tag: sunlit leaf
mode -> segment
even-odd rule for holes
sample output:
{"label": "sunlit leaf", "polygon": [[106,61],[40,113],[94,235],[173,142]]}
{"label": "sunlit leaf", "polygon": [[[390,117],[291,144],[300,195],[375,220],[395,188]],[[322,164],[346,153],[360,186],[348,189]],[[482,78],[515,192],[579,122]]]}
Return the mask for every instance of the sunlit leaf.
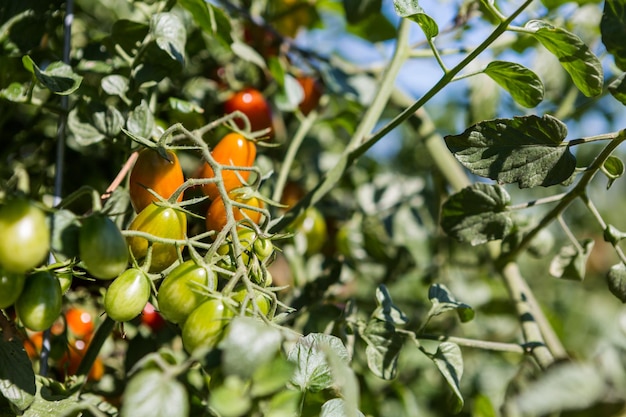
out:
{"label": "sunlit leaf", "polygon": [[474,316],[474,311],[470,305],[457,301],[447,287],[443,284],[437,283],[430,286],[428,294],[428,297],[432,304],[432,306],[428,314],[429,317],[435,316],[445,312],[455,310],[458,314],[462,322],[466,322],[472,320]]}
{"label": "sunlit leaf", "polygon": [[64,95],[69,95],[80,87],[83,77],[73,72],[72,67],[60,61],[57,61],[50,64],[42,71],[27,54],[22,59],[25,68],[33,73],[39,82],[55,94]]}
{"label": "sunlit leaf", "polygon": [[395,379],[398,371],[397,365],[399,354],[405,340],[405,335],[396,332],[394,325],[390,322],[372,318],[368,322],[362,336],[367,343],[366,352],[368,366],[373,373],[380,378],[387,380]]}
{"label": "sunlit leaf", "polygon": [[120,413],[120,417],[168,417],[175,416],[185,417],[189,415],[189,404],[187,391],[183,385],[176,379],[174,375],[169,375],[157,369],[146,369],[138,373],[131,378],[124,392],[124,401]]}
{"label": "sunlit leaf", "polygon": [[611,155],[604,162],[602,168],[602,172],[606,175],[609,180],[607,184],[607,190],[611,187],[614,181],[619,178],[624,174],[624,164],[621,159],[615,156]]}
{"label": "sunlit leaf", "polygon": [[395,325],[403,325],[407,323],[408,319],[404,313],[396,306],[394,305],[388,290],[382,283],[376,290],[376,299],[378,306],[372,314],[372,317],[384,321],[389,322]]}
{"label": "sunlit leaf", "polygon": [[516,102],[525,107],[531,108],[536,106],[543,100],[544,90],[543,84],[539,78],[534,72],[519,64],[502,61],[491,61],[483,71],[510,94]]}
{"label": "sunlit leaf", "polygon": [[365,417],[363,413],[357,410],[356,409],[356,413],[347,413],[346,408],[345,400],[340,398],[337,398],[326,401],[322,406],[321,411],[319,415],[321,417]]}
{"label": "sunlit leaf", "polygon": [[182,63],[184,62],[184,55],[186,39],[186,32],[184,24],[178,16],[172,13],[159,13],[152,16],[150,23],[150,31],[160,49],[166,52],[172,59]]}
{"label": "sunlit leaf", "polygon": [[112,74],[104,77],[101,81],[101,87],[107,94],[111,95],[124,96],[128,90],[129,84],[128,78],[117,74]]}
{"label": "sunlit leaf", "polygon": [[20,341],[16,338],[11,341],[4,340],[4,338],[0,337],[0,395],[10,402],[16,410],[22,411],[29,407],[35,399],[36,390],[35,379],[31,363]]}
{"label": "sunlit leaf", "polygon": [[602,40],[608,52],[613,55],[617,67],[626,72],[626,44],[624,40],[626,37],[626,0],[605,0],[604,7],[600,28],[602,36]]}
{"label": "sunlit leaf", "polygon": [[155,119],[148,105],[144,100],[139,105],[129,112],[126,126],[128,130],[136,135],[143,137],[150,137],[155,124]]}
{"label": "sunlit leaf", "polygon": [[626,106],[626,72],[609,84],[608,89],[612,96],[620,102]]}
{"label": "sunlit leaf", "polygon": [[453,413],[457,413],[463,408],[464,400],[460,390],[460,384],[463,373],[463,359],[459,346],[453,343],[447,342],[443,342],[438,347],[437,351],[431,358],[434,362],[450,387],[454,393],[456,402],[453,407]]}
{"label": "sunlit leaf", "polygon": [[197,24],[207,33],[217,38],[225,47],[232,43],[231,30],[232,32],[230,21],[224,11],[208,2],[201,0],[178,0],[179,4],[190,12]]}
{"label": "sunlit leaf", "polygon": [[292,383],[303,391],[308,390],[314,392],[322,390],[331,387],[333,383],[332,369],[327,359],[326,351],[331,350],[343,360],[349,362],[349,356],[345,347],[339,338],[331,335],[314,333],[300,338],[288,355],[288,360],[296,364],[296,369],[291,381]]}
{"label": "sunlit leaf", "polygon": [[558,255],[552,260],[549,271],[552,276],[559,278],[570,280],[582,281],[585,276],[587,260],[594,245],[593,239],[586,239],[577,245],[571,244],[562,247]]}

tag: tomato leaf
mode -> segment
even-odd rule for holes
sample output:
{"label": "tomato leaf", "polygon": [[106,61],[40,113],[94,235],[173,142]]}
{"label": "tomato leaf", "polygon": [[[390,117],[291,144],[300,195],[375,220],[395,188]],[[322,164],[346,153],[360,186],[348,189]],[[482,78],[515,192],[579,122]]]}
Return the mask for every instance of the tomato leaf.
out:
{"label": "tomato leaf", "polygon": [[362,334],[362,338],[367,342],[366,353],[368,366],[373,373],[380,378],[387,380],[395,379],[397,372],[397,363],[400,351],[405,340],[405,336],[397,332],[393,323],[375,318],[371,318],[368,322]]}
{"label": "tomato leaf", "polygon": [[378,307],[372,312],[372,317],[384,321],[391,323],[394,325],[403,325],[407,323],[408,319],[404,313],[397,307],[393,303],[387,287],[381,284],[376,290],[376,299]]}
{"label": "tomato leaf", "polygon": [[127,130],[140,137],[150,137],[155,126],[155,119],[146,101],[142,99],[141,103],[129,112],[126,124]]}
{"label": "tomato leaf", "polygon": [[219,416],[228,417],[237,417],[244,416],[250,410],[251,404],[251,400],[247,392],[247,384],[240,378],[234,375],[226,376],[223,384],[212,389],[209,401],[210,407],[216,410]]}
{"label": "tomato leaf", "polygon": [[608,287],[611,293],[621,301],[626,304],[626,266],[622,263],[620,263],[612,266],[607,274],[607,279]]}
{"label": "tomato leaf", "polygon": [[507,209],[510,203],[510,195],[500,186],[481,183],[476,183],[451,196],[443,203],[441,224],[444,231],[449,235],[461,241],[468,242],[473,245],[478,245],[490,241],[504,238],[512,228],[513,224]]}
{"label": "tomato leaf", "polygon": [[604,7],[600,28],[603,42],[607,50],[614,58],[616,66],[626,72],[626,44],[623,42],[626,35],[626,1],[622,0],[605,0]]}
{"label": "tomato leaf", "polygon": [[16,410],[22,411],[28,408],[32,404],[35,399],[36,390],[35,377],[31,363],[21,343],[17,338],[11,341],[7,341],[0,337],[0,393],[12,406]]}
{"label": "tomato leaf", "polygon": [[180,18],[175,14],[171,13],[158,13],[152,16],[150,23],[150,32],[159,48],[164,51],[174,60],[182,64],[184,63],[184,55],[186,39],[186,30],[184,25]]}
{"label": "tomato leaf", "polygon": [[518,183],[519,188],[528,188],[540,185],[545,187],[558,184],[568,179],[575,170],[576,160],[563,140],[567,133],[567,128],[560,120],[548,115],[541,117],[531,115],[509,119],[498,119],[481,122],[470,127],[460,134],[445,137],[446,145],[459,162],[475,174],[505,183]]}
{"label": "tomato leaf", "polygon": [[380,42],[387,40],[392,39],[396,36],[396,27],[381,13],[373,13],[364,19],[354,23],[348,23],[346,26],[346,32],[353,34],[373,43]]}
{"label": "tomato leaf", "polygon": [[442,284],[432,284],[429,289],[428,297],[432,304],[432,306],[428,314],[428,318],[441,314],[448,311],[456,310],[462,322],[467,322],[472,320],[474,316],[474,311],[471,306],[457,301],[449,290]]}
{"label": "tomato leaf", "polygon": [[320,417],[365,417],[361,411],[357,410],[349,410],[345,400],[341,398],[335,398],[325,402],[321,408]]}
{"label": "tomato leaf", "polygon": [[233,53],[243,60],[250,62],[256,65],[262,69],[268,68],[264,59],[255,49],[248,45],[242,42],[235,41],[231,46]]}
{"label": "tomato leaf", "polygon": [[584,42],[576,35],[564,29],[553,26],[546,22],[538,20],[531,20],[525,26],[525,28],[531,30],[534,37],[549,51],[558,58],[562,66],[570,75],[574,83],[584,95],[591,97],[601,94],[603,85],[603,72],[601,63],[596,56],[592,53]]}
{"label": "tomato leaf", "polygon": [[250,390],[250,394],[255,397],[262,397],[277,392],[285,387],[292,375],[296,366],[281,356],[270,361],[259,364],[252,376],[252,386]]}
{"label": "tomato leaf", "polygon": [[229,46],[232,42],[231,32],[232,30],[230,21],[224,11],[208,2],[201,0],[179,0],[179,4],[190,12],[197,24],[201,27],[203,31],[218,39],[223,46]]}
{"label": "tomato leaf", "polygon": [[552,276],[568,280],[582,281],[585,277],[586,263],[590,253],[594,245],[593,239],[586,239],[577,245],[571,244],[562,247],[558,255],[554,257],[550,265],[549,271]]}
{"label": "tomato leaf", "polygon": [[124,97],[129,87],[129,82],[128,78],[121,75],[115,74],[104,76],[101,82],[101,86],[104,92],[110,95]]}
{"label": "tomato leaf", "polygon": [[62,209],[53,212],[51,221],[53,225],[51,229],[52,233],[51,240],[51,249],[60,260],[69,259],[78,256],[78,239],[80,228],[80,223],[76,215],[69,210]]}
{"label": "tomato leaf", "polygon": [[22,59],[23,64],[26,69],[33,73],[39,82],[55,94],[62,95],[68,95],[74,92],[80,87],[83,77],[73,72],[72,67],[60,61],[54,62],[48,65],[43,72],[27,54]]}
{"label": "tomato leaf", "polygon": [[152,417],[189,416],[189,404],[187,391],[183,385],[172,376],[157,369],[146,369],[133,376],[127,386],[124,392],[124,402],[120,411],[120,417],[141,417],[148,416]]}
{"label": "tomato leaf", "polygon": [[484,73],[490,77],[510,94],[516,102],[525,107],[531,108],[536,106],[543,100],[544,92],[544,88],[543,84],[537,75],[529,69],[519,64],[502,61],[491,61],[484,70]]}
{"label": "tomato leaf", "polygon": [[607,190],[611,187],[615,180],[621,177],[624,173],[624,164],[621,159],[615,156],[611,155],[607,159],[603,164],[602,168],[602,172],[607,176],[608,180],[607,186]]}
{"label": "tomato leaf", "polygon": [[427,38],[431,39],[435,37],[439,34],[439,29],[437,24],[434,19],[427,15],[416,0],[394,0],[394,5],[396,13],[400,16],[411,20],[417,23],[421,28]]}
{"label": "tomato leaf", "polygon": [[439,345],[435,354],[430,357],[434,362],[450,387],[454,393],[456,402],[453,406],[453,412],[458,413],[462,409],[464,402],[463,397],[460,391],[460,383],[463,372],[463,359],[459,346],[453,343],[448,342],[444,342]]}
{"label": "tomato leaf", "polygon": [[1,97],[13,102],[26,102],[28,99],[27,93],[28,89],[24,84],[17,82],[11,82],[7,87],[0,90],[0,97]]}
{"label": "tomato leaf", "polygon": [[371,16],[380,12],[382,4],[382,0],[343,0],[343,6],[347,22],[351,24],[357,23]]}
{"label": "tomato leaf", "polygon": [[608,89],[612,96],[626,106],[626,72],[618,78],[609,84]]}
{"label": "tomato leaf", "polygon": [[327,357],[327,351],[332,350],[342,361],[349,362],[349,355],[347,350],[339,338],[331,335],[313,333],[299,339],[288,355],[288,360],[296,364],[296,370],[290,381],[302,391],[306,391],[317,392],[329,388],[333,385],[333,371]]}

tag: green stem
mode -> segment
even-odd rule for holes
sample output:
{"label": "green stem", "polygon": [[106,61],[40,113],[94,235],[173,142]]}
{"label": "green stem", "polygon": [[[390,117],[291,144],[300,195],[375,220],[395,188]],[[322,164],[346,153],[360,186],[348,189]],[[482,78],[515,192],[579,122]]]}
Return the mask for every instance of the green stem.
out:
{"label": "green stem", "polygon": [[422,334],[422,335],[417,336],[417,339],[438,341],[443,342],[451,342],[461,346],[480,349],[504,352],[508,352],[522,354],[526,352],[525,346],[513,343],[507,343],[487,341],[465,338],[441,335]]}
{"label": "green stem", "polygon": [[103,322],[101,323],[93,337],[86,352],[79,365],[76,375],[79,376],[87,376],[89,373],[104,343],[113,330],[116,322],[114,320],[107,316]]}
{"label": "green stem", "polygon": [[433,54],[437,61],[439,65],[442,69],[444,73],[445,73],[449,72],[443,61],[439,52],[434,43],[434,42],[433,38],[428,38],[428,43],[433,53]]}

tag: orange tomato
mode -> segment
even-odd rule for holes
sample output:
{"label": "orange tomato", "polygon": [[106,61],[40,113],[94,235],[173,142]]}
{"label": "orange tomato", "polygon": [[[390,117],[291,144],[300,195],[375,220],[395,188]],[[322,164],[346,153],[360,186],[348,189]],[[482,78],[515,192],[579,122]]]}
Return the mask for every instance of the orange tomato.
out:
{"label": "orange tomato", "polygon": [[[206,219],[206,226],[208,231],[214,231],[219,232],[227,225],[226,209],[222,198],[218,197],[215,201],[212,202],[207,212]],[[241,221],[247,217],[256,224],[260,224],[262,217],[262,213],[254,210],[243,208],[233,206],[233,214],[236,221]],[[256,197],[252,197],[247,199],[239,198],[231,195],[230,197],[236,201],[245,204],[255,207],[262,208],[264,207],[263,202]]]}
{"label": "orange tomato", "polygon": [[[216,146],[212,149],[211,154],[216,161],[222,165],[242,167],[252,167],[256,156],[256,144],[252,141],[248,140],[240,134],[232,132],[224,136]],[[222,170],[222,179],[227,192],[228,192],[243,185],[239,177],[245,181],[249,178],[250,170]],[[215,200],[220,196],[216,183],[210,183],[202,186],[203,191],[211,200]],[[198,176],[202,178],[213,178],[215,175],[213,170],[207,162],[203,163]]]}
{"label": "orange tomato", "polygon": [[[261,92],[253,88],[248,88],[233,94],[224,104],[224,111],[228,114],[238,110],[245,114],[248,118],[250,122],[251,131],[257,131],[268,128],[272,129],[272,116],[270,107],[268,103]],[[245,124],[240,119],[236,119],[237,124],[242,130]],[[270,137],[274,134],[270,132]]]}
{"label": "orange tomato", "polygon": [[308,115],[310,112],[316,108],[323,93],[322,86],[317,79],[309,76],[304,76],[296,78],[299,84],[300,84],[303,90],[304,94],[304,99],[299,103],[299,108],[304,115]]}
{"label": "orange tomato", "polygon": [[[65,353],[58,362],[56,367],[62,375],[67,376],[75,375],[82,360],[87,350],[88,345],[85,341],[77,340],[78,341],[70,342]],[[97,381],[101,379],[104,373],[104,365],[101,358],[97,357],[94,362],[87,378],[92,381]]]}
{"label": "orange tomato", "polygon": [[94,321],[91,313],[86,310],[76,307],[72,307],[67,311],[65,315],[68,327],[75,337],[81,339],[89,338],[94,330]]}
{"label": "orange tomato", "polygon": [[[184,176],[178,159],[175,153],[169,150],[166,151],[170,161],[167,160],[160,156],[157,151],[146,148],[139,152],[138,158],[130,174],[129,191],[132,205],[135,211],[138,213],[153,202],[158,200],[146,188],[150,188],[163,198],[169,198],[177,188],[184,183]],[[177,201],[182,201],[183,195],[181,194]]]}

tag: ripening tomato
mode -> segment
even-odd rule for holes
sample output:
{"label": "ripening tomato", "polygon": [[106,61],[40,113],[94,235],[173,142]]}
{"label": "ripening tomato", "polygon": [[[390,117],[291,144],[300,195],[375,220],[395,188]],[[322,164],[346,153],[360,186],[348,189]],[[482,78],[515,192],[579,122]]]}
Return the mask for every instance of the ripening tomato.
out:
{"label": "ripening tomato", "polygon": [[0,264],[7,272],[24,273],[41,264],[49,253],[50,247],[50,231],[43,211],[24,198],[13,198],[5,202],[0,208]]}
{"label": "ripening tomato", "polygon": [[114,321],[125,322],[131,320],[140,314],[149,300],[151,287],[149,279],[144,272],[137,268],[130,268],[113,281],[107,290],[104,297],[104,310]]}
{"label": "ripening tomato", "polygon": [[[224,104],[224,111],[228,114],[238,110],[245,114],[249,118],[251,130],[253,132],[268,128],[272,129],[272,116],[270,107],[268,103],[261,92],[253,88],[248,88],[236,93],[227,100]],[[239,119],[235,119],[238,126],[243,129],[245,124]],[[274,135],[271,130],[269,136]]]}
{"label": "ripening tomato", "polygon": [[[243,167],[252,167],[256,156],[256,144],[252,141],[247,139],[238,133],[231,132],[223,137],[217,145],[212,149],[211,154],[220,165]],[[222,177],[226,191],[228,192],[243,185],[240,178],[247,182],[251,171],[243,170],[229,170],[222,170]],[[220,196],[216,183],[210,183],[202,186],[203,191],[212,201]],[[198,176],[202,178],[213,178],[215,175],[213,170],[207,162],[204,162],[199,172]]]}
{"label": "ripening tomato", "polygon": [[296,78],[299,84],[300,84],[303,90],[304,96],[302,101],[300,102],[299,107],[300,111],[305,115],[307,115],[318,106],[323,91],[322,86],[317,79],[309,76],[304,76]]}
{"label": "ripening tomato", "polygon": [[[127,230],[133,230],[147,233],[156,237],[180,240],[185,239],[187,224],[187,219],[185,213],[176,209],[152,203],[138,214],[130,224]],[[168,267],[178,259],[178,255],[182,250],[182,246],[177,247],[173,244],[165,243],[154,243],[152,249],[152,257],[149,272],[160,272]],[[147,254],[149,243],[146,238],[137,236],[129,236],[127,240],[133,255],[137,260],[144,258]]]}
{"label": "ripening tomato", "polygon": [[19,273],[15,273],[6,271],[0,267],[0,309],[3,309],[13,305],[20,295],[24,286],[26,275]]}
{"label": "ripening tomato", "polygon": [[79,235],[79,255],[86,269],[93,277],[106,280],[115,278],[123,272],[127,267],[129,255],[127,243],[121,232],[117,226],[109,217],[99,213],[90,216],[83,220]]}
{"label": "ripening tomato", "polygon": [[26,328],[35,331],[40,331],[49,328],[60,315],[62,307],[62,295],[60,283],[56,277],[48,271],[38,271],[28,276],[25,281],[23,290],[15,304],[17,315]]}
{"label": "ripening tomato", "polygon": [[141,313],[141,322],[150,328],[154,333],[160,330],[165,326],[165,321],[163,317],[155,308],[149,301],[144,307]]}
{"label": "ripening tomato", "polygon": [[209,349],[213,347],[218,343],[222,336],[225,328],[234,314],[224,305],[222,300],[212,298],[202,304],[192,311],[185,322],[182,332],[182,337],[183,345],[187,352],[192,353],[199,348],[204,348]]}
{"label": "ripening tomato", "polygon": [[[153,202],[158,199],[146,189],[151,189],[163,198],[168,199],[178,187],[184,183],[184,179],[183,172],[176,154],[170,150],[166,150],[169,160],[162,157],[156,150],[145,148],[139,152],[138,157],[131,172],[129,182],[129,190],[131,202],[133,207],[137,213],[141,211]],[[183,195],[181,194],[177,201],[182,201]]]}
{"label": "ripening tomato", "polygon": [[306,245],[305,254],[310,255],[320,252],[327,240],[328,235],[326,221],[321,212],[316,207],[308,207],[294,222],[289,228],[289,230],[295,233],[294,239],[300,239],[304,237],[303,241]]}
{"label": "ripening tomato", "polygon": [[162,315],[168,320],[174,323],[183,324],[191,312],[201,304],[208,299],[207,293],[217,290],[217,277],[213,270],[206,266],[200,265],[193,260],[188,260],[172,270],[163,281],[160,286],[158,291],[157,300]]}
{"label": "ripening tomato", "polygon": [[[88,348],[88,343],[82,340],[76,340],[69,343],[66,350],[61,358],[55,367],[60,371],[61,375],[66,377],[76,375],[81,362]],[[99,381],[104,374],[104,365],[102,359],[98,356],[95,360],[88,374],[87,379],[91,381]]]}
{"label": "ripening tomato", "polygon": [[89,339],[94,330],[94,322],[92,314],[88,311],[79,307],[73,307],[68,309],[65,315],[67,326],[73,335],[79,339]]}
{"label": "ripening tomato", "polygon": [[[223,201],[221,197],[219,197],[211,203],[206,215],[206,227],[208,231],[214,231],[219,232],[227,225],[226,209]],[[263,216],[261,212],[245,208],[235,207],[233,205],[233,214],[236,221],[240,221],[246,218],[246,216],[252,221],[258,225],[261,221]],[[263,202],[258,197],[240,198],[231,194],[230,197],[240,203],[249,205],[258,208],[263,208],[264,206]]]}

